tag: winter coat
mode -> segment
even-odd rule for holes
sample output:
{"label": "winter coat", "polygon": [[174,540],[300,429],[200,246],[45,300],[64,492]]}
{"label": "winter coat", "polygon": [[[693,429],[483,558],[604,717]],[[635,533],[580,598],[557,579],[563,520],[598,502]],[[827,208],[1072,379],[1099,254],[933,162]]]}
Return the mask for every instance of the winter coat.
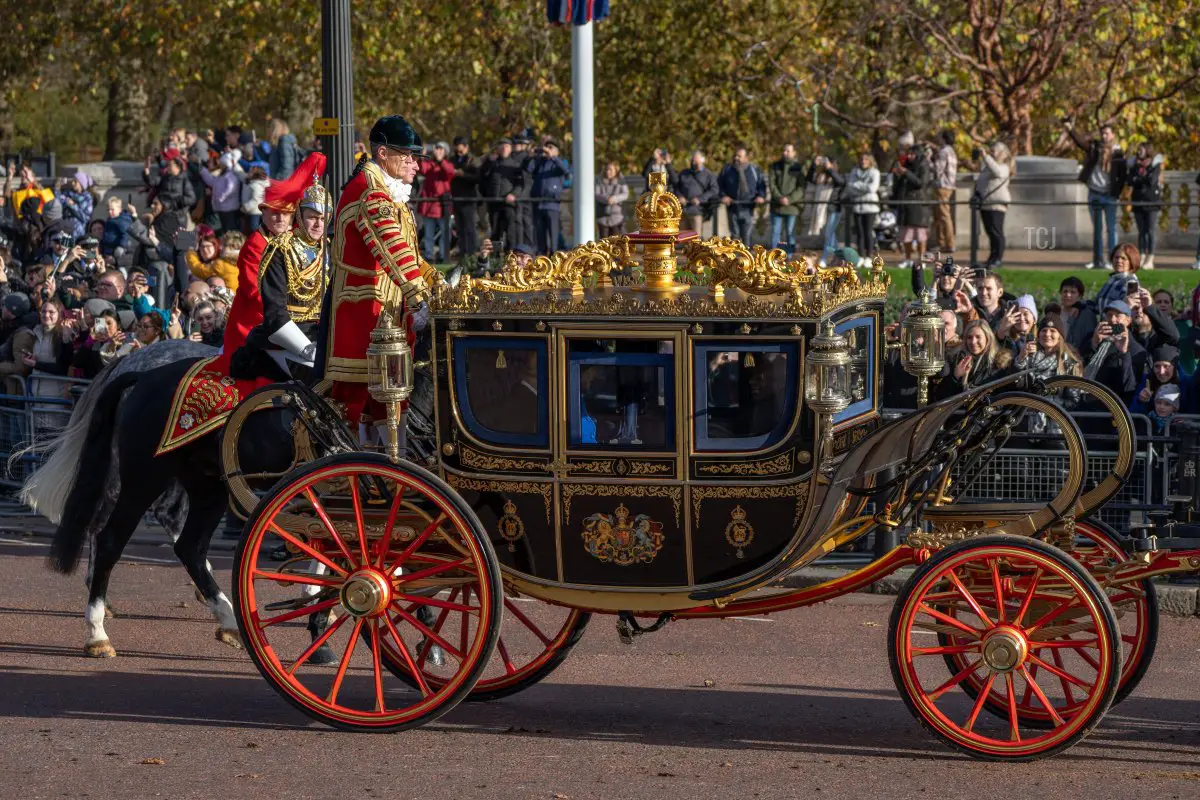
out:
{"label": "winter coat", "polygon": [[94,210],[94,198],[91,193],[86,191],[80,192],[64,191],[60,196],[65,219],[69,220],[72,227],[72,232],[77,240],[85,234],[87,225],[90,220]]}
{"label": "winter coat", "polygon": [[1135,159],[1130,159],[1127,165],[1127,182],[1132,187],[1131,200],[1135,203],[1146,204],[1134,207],[1146,210],[1162,210],[1162,174],[1161,169],[1164,160],[1162,154],[1157,154],[1149,164],[1141,164]]}
{"label": "winter coat", "polygon": [[[596,204],[597,208],[596,223],[608,226],[618,226],[625,220],[621,204],[629,199],[630,194],[628,186],[619,179],[609,180],[600,176],[596,181]],[[609,198],[615,198],[616,202],[609,204]]]}
{"label": "winter coat", "polygon": [[211,277],[216,276],[223,279],[228,289],[232,292],[237,291],[239,271],[236,263],[227,260],[219,256],[208,262],[202,262],[195,250],[187,250],[186,255],[186,262],[193,279],[204,281]]}
{"label": "winter coat", "polygon": [[922,154],[918,153],[904,172],[893,179],[893,199],[897,201],[908,201],[897,204],[898,223],[902,227],[929,228],[932,223],[932,209],[928,202],[931,197],[932,169],[929,161]]}
{"label": "winter coat", "polygon": [[536,208],[543,211],[558,211],[560,198],[564,188],[564,180],[571,176],[570,166],[561,158],[538,157],[530,161],[526,168],[532,179],[532,190],[530,196],[537,201]]}
{"label": "winter coat", "polygon": [[976,180],[975,191],[981,201],[981,209],[988,210],[1006,212],[1011,199],[1010,187],[1011,171],[1010,166],[997,161],[988,153],[982,155],[983,167],[980,171]]}
{"label": "winter coat", "polygon": [[765,177],[756,165],[749,163],[744,168],[747,190],[744,194],[739,192],[739,176],[737,168],[732,164],[725,165],[718,177],[718,187],[721,195],[730,197],[734,201],[729,205],[732,213],[750,213],[753,208],[755,198],[760,198],[766,199],[767,189]]}
{"label": "winter coat", "polygon": [[953,147],[949,145],[943,145],[936,152],[933,162],[933,187],[937,189],[955,189],[957,184],[957,172],[958,162],[957,155]]}
{"label": "winter coat", "polygon": [[107,218],[104,222],[104,231],[101,243],[101,254],[106,255],[114,255],[115,250],[119,247],[124,247],[126,236],[133,221],[133,217],[127,210],[123,210],[116,218]]}
{"label": "winter coat", "polygon": [[843,194],[843,200],[852,202],[851,209],[855,214],[877,214],[880,210],[879,201],[880,173],[874,166],[864,170],[860,166],[856,166],[848,176]]}
{"label": "winter coat", "polygon": [[221,159],[223,170],[220,175],[214,175],[205,167],[201,167],[200,174],[203,181],[211,190],[211,197],[212,201],[211,210],[218,212],[231,212],[239,210],[241,203],[241,189],[243,176],[235,158],[230,154],[225,154]]}
{"label": "winter coat", "polygon": [[1064,338],[1077,351],[1082,352],[1085,344],[1089,341],[1098,323],[1098,314],[1093,301],[1081,301],[1077,306],[1079,312],[1072,317],[1063,312],[1062,317],[1068,329]]}
{"label": "winter coat", "polygon": [[469,202],[469,198],[474,198],[479,196],[481,160],[468,153],[463,155],[451,155],[450,162],[454,169],[454,175],[451,181],[451,193],[456,198],[462,198],[456,202]]}
{"label": "winter coat", "polygon": [[434,219],[441,219],[444,211],[441,199],[443,195],[449,195],[451,191],[451,182],[455,174],[454,166],[447,158],[437,161],[431,159],[420,161],[419,173],[424,177],[419,194],[420,202],[417,210],[421,216]]}
{"label": "winter coat", "polygon": [[1115,273],[1110,274],[1097,293],[1095,299],[1097,311],[1101,316],[1108,303],[1115,301],[1125,301],[1128,294],[1126,283],[1135,275],[1131,272]]}
{"label": "winter coat", "polygon": [[261,215],[260,205],[265,198],[265,191],[269,184],[269,180],[254,180],[243,183],[240,190],[241,210],[246,215]]}
{"label": "winter coat", "polygon": [[295,170],[300,160],[296,137],[289,133],[281,136],[278,142],[271,150],[268,163],[268,176],[274,180],[282,180],[288,178]]}
{"label": "winter coat", "polygon": [[[1094,174],[1101,164],[1103,144],[1099,139],[1092,139],[1086,144],[1074,129],[1067,131],[1077,146],[1086,153],[1085,160],[1078,177],[1079,181],[1087,185],[1090,192],[1095,190]],[[1114,144],[1110,158],[1110,168],[1105,195],[1112,197],[1119,197],[1124,187],[1126,174],[1125,163],[1121,149]]]}
{"label": "winter coat", "polygon": [[[771,195],[771,213],[786,216],[794,216],[800,214],[803,205],[805,182],[805,167],[797,161],[780,159],[772,164],[769,169],[769,183]],[[779,201],[783,197],[787,197],[789,202],[786,206]]]}
{"label": "winter coat", "polygon": [[515,154],[503,159],[496,158],[486,160],[481,169],[481,190],[484,197],[492,198],[494,202],[502,202],[509,193],[519,197],[526,182],[526,175],[522,167],[523,158]]}
{"label": "winter coat", "polygon": [[1127,351],[1123,354],[1114,346],[1110,346],[1105,357],[1094,364],[1099,348],[1092,348],[1090,339],[1084,352],[1085,374],[1091,376],[1098,382],[1106,386],[1119,396],[1127,407],[1131,405],[1142,376],[1146,374],[1149,360],[1148,352],[1131,338]]}
{"label": "winter coat", "polygon": [[14,217],[19,220],[25,212],[23,208],[25,200],[31,197],[38,197],[38,212],[42,210],[43,206],[54,199],[54,194],[50,189],[34,184],[32,185],[24,185],[12,191],[11,196],[11,205],[14,210]]}
{"label": "winter coat", "polygon": [[[674,190],[682,202],[684,213],[693,215],[707,213],[710,209],[712,203],[717,199],[719,191],[717,179],[714,173],[705,167],[698,169],[688,167],[678,173]],[[698,204],[692,206],[690,202],[694,198],[698,200]]]}

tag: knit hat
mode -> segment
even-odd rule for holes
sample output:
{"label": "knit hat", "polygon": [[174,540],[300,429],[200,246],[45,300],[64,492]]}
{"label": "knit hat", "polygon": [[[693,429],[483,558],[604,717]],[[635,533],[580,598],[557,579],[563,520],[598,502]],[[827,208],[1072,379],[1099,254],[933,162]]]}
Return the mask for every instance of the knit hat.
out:
{"label": "knit hat", "polygon": [[1035,301],[1032,295],[1028,294],[1025,294],[1018,297],[1016,301],[1016,305],[1020,309],[1028,310],[1036,321],[1038,313]]}
{"label": "knit hat", "polygon": [[86,191],[94,184],[94,180],[88,173],[81,171],[76,171],[72,176],[80,185],[82,190]]}
{"label": "knit hat", "polygon": [[1065,332],[1063,322],[1060,316],[1056,314],[1048,314],[1039,321],[1038,326],[1039,331],[1048,328],[1058,330],[1060,334]]}
{"label": "knit hat", "polygon": [[1152,360],[1154,363],[1161,362],[1174,362],[1179,356],[1179,349],[1172,345],[1168,344],[1164,344],[1157,347],[1152,350]]}
{"label": "knit hat", "polygon": [[110,311],[115,312],[116,308],[113,303],[103,299],[97,298],[91,298],[84,305],[85,310],[93,317],[98,317],[106,311]]}
{"label": "knit hat", "polygon": [[901,134],[897,141],[898,146],[907,148],[913,146],[915,142],[915,137],[912,131],[906,131]]}
{"label": "knit hat", "polygon": [[22,292],[11,292],[3,298],[3,307],[8,310],[13,317],[20,318],[29,312],[32,306],[31,301],[28,295]]}
{"label": "knit hat", "polygon": [[1181,391],[1179,386],[1175,384],[1165,384],[1157,390],[1155,397],[1155,401],[1162,400],[1170,403],[1178,409],[1179,403]]}
{"label": "knit hat", "polygon": [[833,256],[841,260],[846,264],[850,266],[857,266],[860,256],[856,249],[848,246],[843,246],[834,251]]}

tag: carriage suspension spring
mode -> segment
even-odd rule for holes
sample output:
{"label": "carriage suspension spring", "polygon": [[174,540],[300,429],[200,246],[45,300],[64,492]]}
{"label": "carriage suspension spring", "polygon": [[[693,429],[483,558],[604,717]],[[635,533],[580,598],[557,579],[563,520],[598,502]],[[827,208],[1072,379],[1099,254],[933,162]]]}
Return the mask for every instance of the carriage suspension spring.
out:
{"label": "carriage suspension spring", "polygon": [[620,639],[623,644],[632,645],[636,636],[655,632],[662,629],[665,625],[673,619],[672,615],[666,613],[660,614],[657,620],[649,626],[643,628],[631,612],[619,612],[616,628]]}

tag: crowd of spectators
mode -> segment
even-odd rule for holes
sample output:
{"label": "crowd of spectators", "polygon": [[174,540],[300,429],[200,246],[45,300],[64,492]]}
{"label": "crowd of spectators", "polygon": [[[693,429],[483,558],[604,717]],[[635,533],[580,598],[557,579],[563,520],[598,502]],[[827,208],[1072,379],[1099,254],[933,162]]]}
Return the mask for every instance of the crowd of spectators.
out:
{"label": "crowd of spectators", "polygon": [[[952,258],[936,265],[933,294],[940,308],[945,330],[946,362],[941,374],[931,380],[931,398],[943,399],[1019,371],[1032,370],[1044,379],[1057,375],[1087,376],[1103,384],[1119,396],[1131,412],[1148,415],[1160,432],[1174,413],[1200,414],[1200,370],[1186,368],[1180,359],[1182,346],[1200,350],[1193,337],[1180,335],[1188,313],[1175,314],[1175,298],[1164,288],[1153,291],[1138,280],[1143,264],[1139,250],[1131,243],[1116,245],[1109,255],[1113,271],[1092,299],[1086,296],[1085,283],[1073,275],[1061,281],[1057,300],[1039,309],[1032,294],[1011,294],[1001,272],[984,267],[973,269],[956,264]],[[915,385],[893,354],[887,366],[884,405],[897,408],[914,407]],[[912,271],[914,293],[925,293],[925,269],[919,266]],[[1079,398],[1068,394],[1060,398],[1069,409],[1076,410]],[[888,326],[889,338],[897,339],[899,322]]]}
{"label": "crowd of spectators", "polygon": [[83,170],[56,180],[39,178],[31,164],[8,163],[0,203],[0,369],[5,393],[21,393],[23,388],[36,396],[63,396],[68,388],[63,378],[92,378],[112,360],[165,339],[189,338],[217,347],[222,345],[225,319],[238,282],[237,258],[246,238],[260,223],[259,205],[270,176],[286,178],[304,156],[285,123],[274,120],[265,142],[234,126],[218,131],[173,131],[143,166],[144,211],[114,195],[103,200],[91,177]]}

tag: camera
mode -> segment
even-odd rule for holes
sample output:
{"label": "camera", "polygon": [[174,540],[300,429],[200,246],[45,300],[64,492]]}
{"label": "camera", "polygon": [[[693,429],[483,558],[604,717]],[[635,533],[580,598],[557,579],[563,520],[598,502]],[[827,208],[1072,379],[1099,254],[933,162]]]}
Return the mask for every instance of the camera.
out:
{"label": "camera", "polygon": [[1126,285],[1126,289],[1127,295],[1135,294],[1140,291],[1140,283],[1136,277],[1134,277],[1129,279]]}
{"label": "camera", "polygon": [[949,276],[957,275],[958,269],[957,265],[952,260],[948,260],[942,264],[940,272],[942,275]]}
{"label": "camera", "polygon": [[1121,323],[1110,323],[1111,335],[1114,336],[1119,336],[1123,334],[1125,330],[1125,325]]}
{"label": "camera", "polygon": [[972,149],[971,154],[971,160],[977,161],[983,156],[983,150],[977,146]]}

